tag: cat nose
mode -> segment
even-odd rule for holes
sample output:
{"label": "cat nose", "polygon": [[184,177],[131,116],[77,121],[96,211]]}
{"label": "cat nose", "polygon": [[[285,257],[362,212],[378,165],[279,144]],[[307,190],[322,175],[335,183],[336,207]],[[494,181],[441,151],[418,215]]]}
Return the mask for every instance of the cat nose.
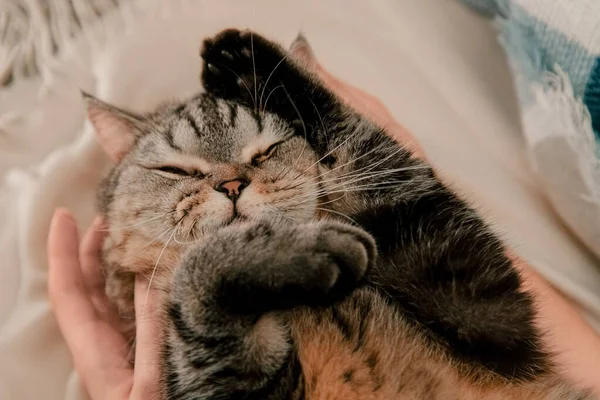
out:
{"label": "cat nose", "polygon": [[230,199],[235,199],[239,197],[243,189],[249,185],[249,181],[242,179],[235,179],[233,180],[225,181],[218,184],[215,188],[217,191],[225,193]]}

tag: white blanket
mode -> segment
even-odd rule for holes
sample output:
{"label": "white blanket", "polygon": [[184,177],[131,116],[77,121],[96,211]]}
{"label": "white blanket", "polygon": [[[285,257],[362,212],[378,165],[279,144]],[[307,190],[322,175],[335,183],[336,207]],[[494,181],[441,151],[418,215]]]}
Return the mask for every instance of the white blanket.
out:
{"label": "white blanket", "polygon": [[105,18],[103,25],[89,31],[46,70],[42,81],[20,81],[0,95],[0,172],[4,177],[0,191],[0,329],[0,398],[9,400],[82,398],[67,351],[47,304],[45,244],[50,215],[57,206],[69,206],[84,229],[94,214],[94,190],[109,165],[85,122],[78,89],[85,89],[108,101],[140,111],[147,110],[165,99],[184,96],[200,89],[198,48],[202,38],[228,26],[251,27],[288,44],[300,29],[306,33],[324,67],[381,98],[397,118],[419,139],[429,156],[452,183],[472,200],[524,258],[578,304],[588,319],[600,326],[600,274],[596,260],[563,229],[544,199],[526,161],[510,77],[500,48],[486,22],[452,2],[435,0],[381,0],[375,5],[359,0],[266,1],[200,0],[153,7],[150,0],[143,0],[145,12],[131,10]]}

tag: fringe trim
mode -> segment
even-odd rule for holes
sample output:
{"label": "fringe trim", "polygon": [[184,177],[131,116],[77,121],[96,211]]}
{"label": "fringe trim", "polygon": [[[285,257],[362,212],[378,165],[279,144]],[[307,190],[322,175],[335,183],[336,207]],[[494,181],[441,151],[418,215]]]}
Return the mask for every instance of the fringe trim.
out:
{"label": "fringe trim", "polygon": [[534,104],[528,108],[524,116],[524,125],[529,126],[537,126],[537,129],[527,129],[526,135],[533,143],[551,136],[563,136],[568,137],[573,145],[579,153],[589,158],[589,164],[596,164],[596,169],[600,169],[600,162],[594,155],[596,147],[595,135],[593,130],[590,112],[581,99],[576,97],[568,76],[559,66],[555,64],[553,72],[547,72],[542,75],[541,82],[532,83],[529,88],[534,100]]}
{"label": "fringe trim", "polygon": [[[596,217],[600,213],[600,160],[597,156],[598,152],[596,148],[599,144],[595,140],[590,112],[581,99],[575,95],[569,76],[558,66],[554,66],[553,71],[548,71],[536,42],[531,38],[526,30],[514,25],[504,18],[498,16],[494,21],[500,33],[499,39],[507,54],[508,62],[512,70],[516,89],[521,107],[523,132],[528,145],[531,165],[539,176],[547,197],[557,213],[587,247],[600,257],[600,249],[597,244],[598,233]],[[539,154],[545,141],[553,142],[557,137],[564,140],[563,146],[553,148],[553,154]],[[553,172],[570,170],[577,175],[557,175]],[[586,212],[589,217],[582,217]]]}
{"label": "fringe trim", "polygon": [[[506,18],[498,17],[494,21],[500,33],[499,40],[508,55],[508,61],[513,73],[516,89],[522,109],[522,124],[525,136],[531,147],[546,138],[555,137],[566,137],[570,146],[577,152],[581,161],[579,167],[595,199],[600,202],[600,160],[596,156],[600,153],[594,134],[590,112],[580,98],[576,97],[568,76],[557,64],[552,71],[547,71],[543,63],[541,52],[536,47],[535,41],[530,38],[527,31],[511,24]],[[533,158],[532,163],[537,167]]]}
{"label": "fringe trim", "polygon": [[[555,72],[545,73],[540,82],[531,83],[530,89],[535,101],[527,105],[523,113],[524,132],[530,147],[530,159],[541,178],[551,203],[572,231],[600,258],[600,248],[598,240],[600,233],[600,161],[597,157],[597,148],[590,113],[583,101],[575,96],[567,74],[555,65]],[[547,152],[544,145],[547,140],[550,147]],[[563,142],[557,141],[553,144],[553,138],[561,138]],[[537,143],[542,145],[536,148]]]}
{"label": "fringe trim", "polygon": [[126,11],[121,5],[129,0],[5,0],[0,5],[0,87],[6,87],[17,79],[34,77],[44,73],[45,69],[72,40],[83,33],[108,13],[114,10]]}
{"label": "fringe trim", "polygon": [[[525,134],[529,142],[533,145],[547,138],[554,137],[562,137],[566,138],[573,151],[579,155],[580,162],[577,166],[591,191],[593,199],[600,202],[600,161],[596,156],[596,144],[591,117],[589,111],[581,99],[575,97],[567,74],[555,65],[555,72],[548,72],[544,73],[540,82],[532,83],[530,89],[534,99],[534,103],[528,106],[523,115],[523,122]],[[560,159],[555,160],[560,164]]]}

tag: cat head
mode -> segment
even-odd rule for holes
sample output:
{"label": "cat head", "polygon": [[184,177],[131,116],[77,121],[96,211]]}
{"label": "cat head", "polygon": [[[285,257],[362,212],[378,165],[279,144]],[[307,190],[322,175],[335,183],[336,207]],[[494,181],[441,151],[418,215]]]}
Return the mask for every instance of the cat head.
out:
{"label": "cat head", "polygon": [[[366,146],[386,150],[391,147],[384,141],[376,142],[358,134],[371,126],[359,116],[346,117],[347,140],[337,135],[325,139],[325,150],[310,144],[305,125],[299,126],[268,112],[262,112],[204,93],[181,102],[165,106],[152,113],[141,115],[123,110],[86,94],[88,118],[94,126],[99,142],[116,164],[100,190],[100,211],[107,217],[111,231],[109,248],[122,249],[121,253],[116,252],[113,259],[128,265],[153,263],[167,248],[196,241],[200,237],[221,227],[244,220],[282,219],[296,224],[314,219],[344,217],[352,210],[366,206],[366,201],[353,199],[361,189],[373,186],[372,180],[384,175],[372,173],[368,157],[360,156]],[[316,65],[310,48],[302,36],[291,46],[298,65],[310,69]],[[351,194],[344,193],[346,183],[356,186]],[[358,179],[355,169],[365,172]]]}
{"label": "cat head", "polygon": [[187,241],[218,228],[240,220],[250,219],[283,218],[300,223],[316,217],[318,197],[318,163],[315,153],[293,127],[271,114],[261,113],[206,94],[201,94],[181,103],[167,106],[151,114],[137,115],[113,106],[86,94],[88,117],[93,124],[100,144],[117,164],[103,186],[100,197],[101,210],[108,218],[112,229],[128,226],[134,226],[149,237],[166,237],[179,242]]}

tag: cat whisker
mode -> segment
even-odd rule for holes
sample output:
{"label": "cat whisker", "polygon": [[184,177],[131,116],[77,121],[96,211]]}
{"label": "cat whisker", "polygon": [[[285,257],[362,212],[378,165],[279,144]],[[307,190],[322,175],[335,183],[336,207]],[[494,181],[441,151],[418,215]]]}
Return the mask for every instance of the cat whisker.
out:
{"label": "cat whisker", "polygon": [[320,112],[319,111],[314,102],[310,96],[306,95],[307,99],[309,100],[319,119],[323,130],[325,141],[326,139],[327,147],[329,147],[329,143],[328,139],[329,135],[325,126],[325,124]]}
{"label": "cat whisker", "polygon": [[196,238],[194,229],[198,221],[198,217],[196,217],[192,222],[189,229],[188,230],[185,237],[186,239],[190,237],[191,235],[192,239],[191,241],[179,241],[175,238],[174,237],[174,242],[178,243],[176,244],[186,245],[195,243],[202,239]]}
{"label": "cat whisker", "polygon": [[[275,178],[275,180],[277,180],[281,179],[287,175],[291,169],[291,166],[284,166]],[[284,173],[285,171],[285,175]]]}
{"label": "cat whisker", "polygon": [[[337,179],[344,178],[354,175],[357,175],[358,173],[371,171],[391,158],[404,150],[402,148],[398,148],[398,149],[381,160],[380,160],[373,164],[368,165],[364,167],[354,170],[349,173],[344,175],[340,175]],[[370,154],[379,149],[376,147],[368,152],[341,166],[335,168],[320,175],[322,177],[343,166],[347,165],[348,163],[356,161]],[[402,167],[405,168],[411,168],[409,167]]]}
{"label": "cat whisker", "polygon": [[328,212],[334,214],[341,216],[345,218],[351,222],[356,226],[359,226],[360,224],[349,216],[341,212],[327,208],[315,207],[315,209],[322,211]]}
{"label": "cat whisker", "polygon": [[314,166],[316,165],[330,155],[336,150],[338,149],[349,141],[352,137],[351,135],[348,135],[348,137],[333,149],[331,150],[308,167],[303,171],[301,172],[304,173]]}
{"label": "cat whisker", "polygon": [[376,187],[380,187],[385,185],[387,187],[393,187],[402,183],[406,183],[409,179],[400,180],[393,180],[377,182],[365,183],[358,185],[349,185],[345,183],[342,183],[325,191],[318,197],[323,197],[324,195],[345,192],[350,192],[357,188]]}
{"label": "cat whisker", "polygon": [[[353,136],[349,134],[347,138],[341,143],[331,150],[318,160],[306,169],[303,173],[330,155],[335,151],[340,148],[348,142]],[[350,161],[325,173],[328,173],[342,167],[347,165],[364,157],[379,149],[378,147],[375,147],[366,153]],[[403,146],[399,148],[383,160],[380,160],[376,165],[380,164],[396,154],[404,150]],[[309,99],[315,108],[315,110],[319,118],[324,131],[326,132],[325,124],[318,110],[310,98]]]}
{"label": "cat whisker", "polygon": [[[294,222],[298,221],[293,217],[289,215],[288,215],[283,211],[277,208],[270,204],[266,206],[271,210],[271,212],[274,214],[279,218],[283,218],[290,221]],[[288,207],[287,210],[288,211],[292,208]]]}
{"label": "cat whisker", "polygon": [[[307,98],[311,103],[320,121],[324,132],[324,136],[327,142],[327,146],[329,147],[329,144],[327,130],[323,119],[315,104],[309,96],[306,96]],[[325,155],[325,156],[311,165],[292,179],[292,181],[296,180],[311,168],[319,163],[323,158],[327,157],[327,155]],[[306,138],[306,128],[305,130],[305,140]],[[290,97],[288,96],[289,100],[292,101]]]}
{"label": "cat whisker", "polygon": [[[253,33],[254,32],[250,31],[251,49],[252,63],[253,67],[254,89],[254,95],[253,99],[254,107],[255,110],[259,111],[259,108],[257,103],[256,100],[258,96],[257,93],[257,79],[256,70],[255,57],[254,46]],[[262,100],[262,95],[261,98]]]}
{"label": "cat whisker", "polygon": [[264,111],[266,109],[262,107],[262,99],[269,82],[274,73],[281,64],[289,57],[290,53],[287,53],[275,66],[267,78],[264,84],[262,92],[260,97],[259,104]]}
{"label": "cat whisker", "polygon": [[[319,193],[328,193],[341,187],[345,187],[357,182],[389,175],[395,174],[399,172],[410,170],[423,168],[425,166],[415,166],[411,167],[405,167],[378,171],[374,171],[369,173],[356,174],[348,174],[326,180],[318,181],[313,184],[318,185],[330,184],[329,186],[325,186],[316,191],[303,194],[300,198],[305,197],[311,197]],[[404,180],[400,180],[397,182],[404,182]],[[314,182],[304,182],[309,184]]]}
{"label": "cat whisker", "polygon": [[[383,159],[375,163],[364,167],[359,170],[365,169],[370,170],[382,164],[394,156],[401,152],[406,151],[404,146],[399,146],[395,151],[387,156]],[[323,176],[328,174],[334,171],[350,164],[360,159],[365,157],[374,152],[381,149],[378,147],[374,147],[374,148],[365,153],[358,157],[321,174]],[[314,166],[330,155],[335,151],[340,148],[349,141],[352,137],[352,135],[348,135],[348,137],[341,143],[327,153],[301,173],[299,175],[307,171]],[[326,131],[325,125],[323,120],[319,112],[315,106],[315,110],[320,119],[322,127]]]}
{"label": "cat whisker", "polygon": [[170,186],[174,189],[181,193],[186,197],[190,195],[192,193],[186,192],[180,189],[173,185],[174,186]]}
{"label": "cat whisker", "polygon": [[[345,193],[341,196],[336,198],[325,202],[319,203],[319,207],[320,206],[328,204],[333,203],[342,199],[346,197],[347,195],[347,193]],[[319,198],[318,196],[317,199]]]}
{"label": "cat whisker", "polygon": [[347,187],[349,182],[343,182],[328,188],[324,188],[304,194],[301,196],[295,198],[296,202],[295,204],[299,205],[309,203],[315,199],[319,199],[334,194],[343,193],[344,195],[326,203],[331,203],[340,200],[345,197],[348,193],[362,191],[392,189],[396,188],[401,184],[406,183],[409,179],[403,180],[394,180],[369,183]]}
{"label": "cat whisker", "polygon": [[265,110],[268,103],[268,101],[270,97],[273,93],[273,92],[277,91],[275,90],[284,86],[283,85],[279,85],[277,86],[273,89],[270,92],[265,101],[265,107],[264,105]]}
{"label": "cat whisker", "polygon": [[[301,172],[295,177],[292,180],[296,179],[323,160],[345,144],[350,140],[352,136],[350,134],[345,140],[327,153],[308,167],[303,171]],[[356,158],[334,168],[318,176],[321,177],[350,164],[368,155],[377,150],[376,147],[366,153]],[[322,119],[319,114],[318,114],[321,119],[321,122],[323,126],[323,129],[325,129]],[[401,149],[393,153],[392,155],[398,153]]]}
{"label": "cat whisker", "polygon": [[[368,184],[347,188],[328,192],[326,195],[340,193],[349,193],[366,189],[371,188],[375,190],[390,189],[397,188],[399,184],[408,182],[405,180],[400,180],[398,181],[393,181],[377,183]],[[323,195],[319,197],[324,197]]]}
{"label": "cat whisker", "polygon": [[314,194],[307,198],[294,202],[293,206],[300,206],[314,201],[318,201],[318,200],[328,196],[331,194],[335,194],[337,193],[344,192],[345,193],[341,196],[337,197],[336,198],[325,202],[319,203],[317,205],[321,205],[333,203],[342,199],[346,197],[347,195],[348,194],[343,191],[336,191],[338,192],[328,193]]}
{"label": "cat whisker", "polygon": [[351,173],[343,175],[333,178],[325,180],[321,180],[320,183],[323,184],[334,183],[337,181],[345,180],[341,184],[347,184],[359,181],[366,179],[378,177],[395,174],[401,172],[423,169],[429,169],[430,167],[423,165],[418,165],[416,166],[404,167],[382,170],[363,173],[355,174],[356,173]]}
{"label": "cat whisker", "polygon": [[[295,111],[299,118],[303,128],[305,143],[307,140],[307,131],[305,123],[295,103],[287,91],[284,85],[282,85],[282,88],[286,94]],[[292,168],[295,168],[296,165],[299,161],[304,153],[304,151],[306,147],[306,145],[305,144],[302,148],[301,152],[297,159],[295,161]]]}
{"label": "cat whisker", "polygon": [[168,239],[169,235],[173,228],[168,228],[165,230],[154,239],[150,242],[145,245],[145,248],[147,248],[151,246],[157,242],[161,241],[163,242]]}
{"label": "cat whisker", "polygon": [[[359,186],[352,188],[334,191],[328,193],[324,193],[315,197],[318,199],[323,198],[330,195],[341,193],[345,195],[355,192],[374,191],[384,190],[397,189],[401,182],[405,183],[408,181],[399,181],[397,182],[384,182],[379,184],[375,184]],[[312,201],[312,197],[311,199],[304,200],[299,203],[304,203]],[[340,198],[336,198],[337,200],[342,199]]]}
{"label": "cat whisker", "polygon": [[128,225],[122,226],[118,226],[113,228],[105,229],[97,229],[97,231],[104,232],[117,232],[126,229],[134,227],[137,227],[150,222],[157,220],[175,212],[175,210],[168,212],[160,215],[143,221]]}
{"label": "cat whisker", "polygon": [[193,230],[195,227],[198,220],[198,217],[195,217],[192,222],[189,229],[188,230],[186,237],[188,237],[193,234]]}
{"label": "cat whisker", "polygon": [[290,184],[281,188],[279,188],[279,191],[290,190],[292,190],[311,182],[305,180],[303,181],[292,186],[291,186],[294,182],[295,181],[290,182]]}
{"label": "cat whisker", "polygon": [[288,173],[292,170],[293,166],[293,164],[289,164],[289,165],[284,166],[275,178],[275,180],[279,180],[282,179],[287,176]]}
{"label": "cat whisker", "polygon": [[[378,147],[374,147],[374,148],[363,154],[362,155],[351,160],[332,169],[321,174],[320,177],[327,175],[332,172],[344,167],[357,161],[365,157],[380,149]],[[374,165],[370,165],[357,170],[352,171],[352,173],[354,173],[358,172],[363,169],[366,168],[379,165],[379,162]],[[385,160],[401,151],[403,149],[398,149],[388,156]]]}
{"label": "cat whisker", "polygon": [[142,316],[146,316],[146,308],[149,296],[153,281],[157,271],[160,260],[166,249],[175,236],[180,223],[183,219],[183,217],[179,219],[176,225],[173,229],[171,234],[169,238],[166,242],[158,256],[152,271],[148,284],[148,288],[145,295],[144,304],[142,311]]}

